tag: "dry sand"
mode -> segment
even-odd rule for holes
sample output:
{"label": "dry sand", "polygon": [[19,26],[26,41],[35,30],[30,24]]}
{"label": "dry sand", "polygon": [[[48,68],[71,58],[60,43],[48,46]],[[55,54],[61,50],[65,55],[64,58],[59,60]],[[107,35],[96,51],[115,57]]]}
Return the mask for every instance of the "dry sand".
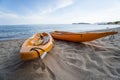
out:
{"label": "dry sand", "polygon": [[19,51],[21,46],[25,40],[25,39],[14,40],[0,41],[0,80],[120,80],[120,28],[112,29],[112,30],[116,30],[119,32],[118,34],[114,36],[110,36],[103,38],[90,42],[82,43],[78,43],[63,41],[55,40],[55,46],[43,60],[46,66],[46,68],[43,72],[41,69],[41,65],[39,65],[39,60],[30,61],[26,61],[26,62],[20,60],[19,55]]}

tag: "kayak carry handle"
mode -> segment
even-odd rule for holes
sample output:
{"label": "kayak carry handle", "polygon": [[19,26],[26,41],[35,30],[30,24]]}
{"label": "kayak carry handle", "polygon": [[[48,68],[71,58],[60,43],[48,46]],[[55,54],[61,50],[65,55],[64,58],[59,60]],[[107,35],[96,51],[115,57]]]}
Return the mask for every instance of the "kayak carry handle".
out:
{"label": "kayak carry handle", "polygon": [[[33,48],[31,48],[30,51],[34,50],[35,51],[36,51],[40,59],[41,58],[42,59],[46,56],[47,52],[45,52],[45,50],[41,48],[35,47]],[[40,54],[38,50],[36,49],[42,50],[44,52],[40,57]]]}
{"label": "kayak carry handle", "polygon": [[[45,65],[42,60],[42,59],[46,56],[47,52],[45,52],[45,50],[41,48],[33,47],[35,48],[31,48],[30,51],[36,51],[37,55],[38,54],[40,61],[42,70],[45,70]],[[39,49],[43,51],[44,52],[41,57],[40,54],[38,50],[36,49]]]}

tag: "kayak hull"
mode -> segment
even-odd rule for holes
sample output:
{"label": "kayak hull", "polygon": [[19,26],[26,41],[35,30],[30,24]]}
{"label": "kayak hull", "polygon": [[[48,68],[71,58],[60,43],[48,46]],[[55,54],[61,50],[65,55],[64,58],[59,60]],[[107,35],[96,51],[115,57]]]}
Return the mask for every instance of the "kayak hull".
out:
{"label": "kayak hull", "polygon": [[93,32],[79,33],[68,32],[62,31],[55,31],[50,33],[54,39],[62,40],[76,42],[86,42],[95,40],[103,37],[115,34],[116,34],[118,33],[114,31],[113,33],[113,31],[109,32]]}
{"label": "kayak hull", "polygon": [[[48,34],[49,38],[48,42],[44,43],[46,44],[37,45],[33,45],[31,42],[34,38],[35,40],[35,36],[39,34],[36,34],[32,37],[31,37],[24,42],[21,48],[20,52],[20,56],[22,60],[32,60],[38,58],[43,55],[45,54],[43,53],[49,52],[52,48],[54,44],[53,43],[53,39],[50,34],[49,36]],[[36,49],[39,53],[39,55],[36,51]],[[31,49],[35,48],[35,50],[33,50]],[[42,49],[42,50],[41,51],[41,49]]]}

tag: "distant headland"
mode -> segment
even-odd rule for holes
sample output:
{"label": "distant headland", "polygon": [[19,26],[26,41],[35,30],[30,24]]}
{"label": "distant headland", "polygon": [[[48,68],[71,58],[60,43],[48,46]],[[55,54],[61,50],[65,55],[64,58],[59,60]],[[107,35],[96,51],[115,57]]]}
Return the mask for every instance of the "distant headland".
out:
{"label": "distant headland", "polygon": [[[93,23],[93,24],[104,25],[120,25],[120,21],[114,21],[112,22],[103,22]],[[91,23],[80,22],[78,23],[71,23],[74,24],[91,24]]]}
{"label": "distant headland", "polygon": [[81,23],[71,23],[74,24],[91,24],[89,23],[79,22]]}
{"label": "distant headland", "polygon": [[112,22],[106,22],[98,23],[96,24],[103,25],[120,25],[120,21],[114,21]]}

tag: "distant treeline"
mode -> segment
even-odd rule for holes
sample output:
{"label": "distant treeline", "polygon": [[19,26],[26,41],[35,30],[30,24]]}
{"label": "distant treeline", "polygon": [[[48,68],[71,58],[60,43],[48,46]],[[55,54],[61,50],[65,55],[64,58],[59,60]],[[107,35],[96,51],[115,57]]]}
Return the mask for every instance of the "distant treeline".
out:
{"label": "distant treeline", "polygon": [[115,21],[113,22],[107,22],[107,24],[120,24],[120,21]]}
{"label": "distant treeline", "polygon": [[[120,21],[115,21],[113,22],[106,22],[96,23],[94,24],[102,25],[106,25],[111,24],[112,25],[116,24],[120,25]],[[92,23],[87,23],[82,22],[78,23],[71,23],[74,24],[90,24]]]}
{"label": "distant treeline", "polygon": [[104,25],[120,25],[120,21],[115,21],[113,22],[105,22],[97,23],[95,24]]}

